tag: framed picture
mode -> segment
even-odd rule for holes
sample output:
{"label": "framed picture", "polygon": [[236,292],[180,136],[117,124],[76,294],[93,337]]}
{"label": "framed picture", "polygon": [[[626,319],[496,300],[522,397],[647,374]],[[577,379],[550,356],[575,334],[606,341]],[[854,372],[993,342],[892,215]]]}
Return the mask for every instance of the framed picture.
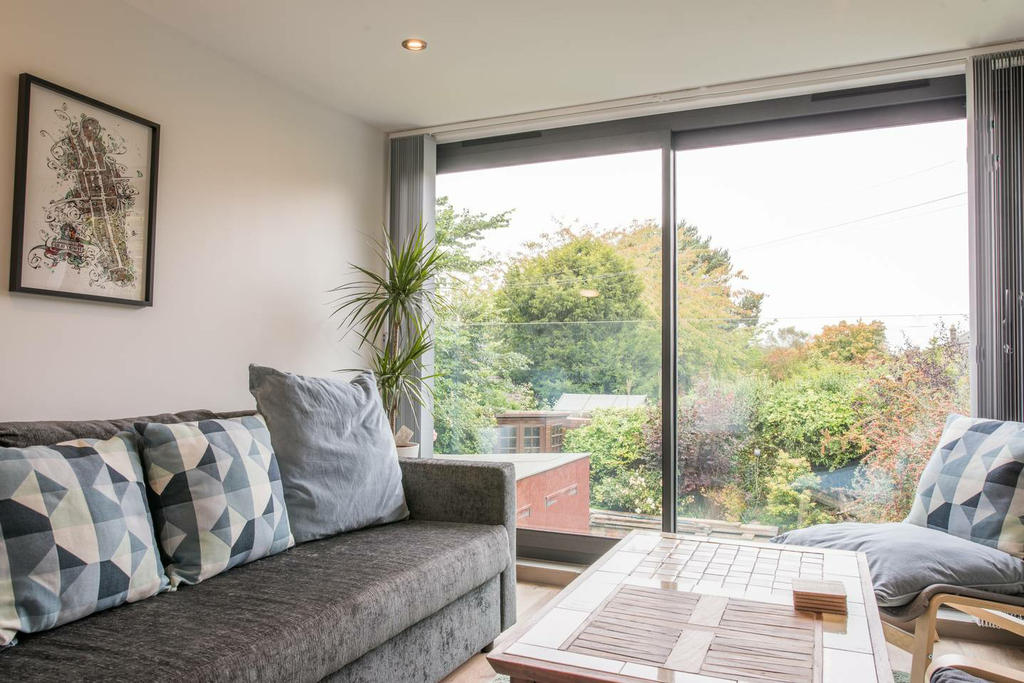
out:
{"label": "framed picture", "polygon": [[153,305],[153,269],[159,135],[160,125],[28,74],[20,74],[10,287],[12,291],[143,306]]}

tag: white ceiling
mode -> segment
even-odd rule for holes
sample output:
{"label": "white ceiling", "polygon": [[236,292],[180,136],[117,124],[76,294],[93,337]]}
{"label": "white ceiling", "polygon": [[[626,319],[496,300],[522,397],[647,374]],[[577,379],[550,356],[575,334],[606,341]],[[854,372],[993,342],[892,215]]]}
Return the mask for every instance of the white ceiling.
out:
{"label": "white ceiling", "polygon": [[[248,0],[125,0],[129,4],[254,70],[386,130],[408,129],[762,77],[966,48],[1024,38],[1024,0]],[[410,53],[400,48],[400,40],[412,36],[425,38],[430,45],[424,53]]]}

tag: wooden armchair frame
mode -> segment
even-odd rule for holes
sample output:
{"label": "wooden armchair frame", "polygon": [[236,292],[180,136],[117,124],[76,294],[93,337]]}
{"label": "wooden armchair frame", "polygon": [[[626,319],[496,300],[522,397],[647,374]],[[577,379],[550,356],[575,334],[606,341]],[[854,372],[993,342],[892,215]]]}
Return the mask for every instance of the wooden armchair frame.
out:
{"label": "wooden armchair frame", "polygon": [[[945,593],[938,593],[930,598],[926,611],[915,619],[913,632],[908,631],[888,621],[882,620],[886,641],[912,654],[911,683],[926,683],[930,674],[937,666],[930,667],[935,643],[938,639],[936,624],[939,607],[946,606],[985,621],[1024,638],[1024,624],[1005,615],[1009,614],[1024,616],[1024,606],[1010,605],[994,600],[988,600]],[[991,679],[996,683],[1024,683],[1024,676],[1004,667],[999,667],[1005,671],[995,674],[1005,676]],[[1016,674],[1017,678],[1005,678]],[[992,676],[991,670],[987,675]]]}

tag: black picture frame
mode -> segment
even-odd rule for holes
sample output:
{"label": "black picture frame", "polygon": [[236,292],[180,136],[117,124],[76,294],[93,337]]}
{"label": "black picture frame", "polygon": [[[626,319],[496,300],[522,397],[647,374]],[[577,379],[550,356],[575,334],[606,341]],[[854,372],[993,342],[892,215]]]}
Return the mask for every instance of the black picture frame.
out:
{"label": "black picture frame", "polygon": [[[141,307],[153,306],[154,263],[160,127],[157,123],[30,74],[22,73],[19,77],[18,109],[11,250],[10,291]],[[138,261],[145,271],[140,277],[142,287],[142,298],[129,298],[24,285],[26,261],[26,230],[40,227],[26,225],[26,205],[29,189],[29,167],[30,125],[32,114],[32,87],[42,88],[68,100],[150,129],[149,160],[148,172],[142,175],[148,180],[147,205],[145,209],[145,256]]]}

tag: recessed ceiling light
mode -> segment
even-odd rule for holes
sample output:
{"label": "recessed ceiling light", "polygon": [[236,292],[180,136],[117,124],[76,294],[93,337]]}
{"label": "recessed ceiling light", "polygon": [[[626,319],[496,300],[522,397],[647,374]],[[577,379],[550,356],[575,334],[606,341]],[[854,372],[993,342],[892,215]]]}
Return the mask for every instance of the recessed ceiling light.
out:
{"label": "recessed ceiling light", "polygon": [[410,51],[416,52],[425,50],[427,46],[427,42],[425,40],[418,38],[409,38],[402,41],[402,47]]}

